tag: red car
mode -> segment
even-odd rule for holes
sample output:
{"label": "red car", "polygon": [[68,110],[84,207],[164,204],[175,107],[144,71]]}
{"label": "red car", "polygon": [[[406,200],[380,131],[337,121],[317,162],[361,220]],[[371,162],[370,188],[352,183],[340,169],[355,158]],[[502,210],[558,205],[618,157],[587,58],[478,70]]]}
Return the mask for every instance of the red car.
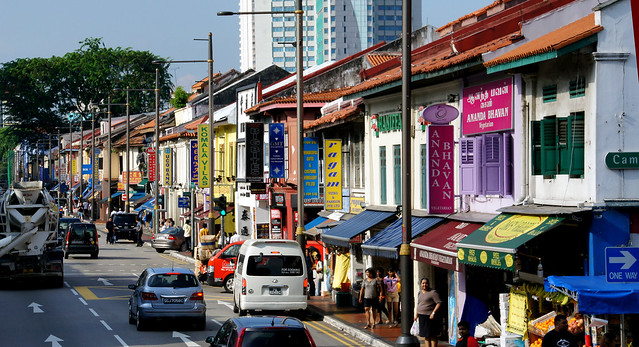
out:
{"label": "red car", "polygon": [[206,342],[212,346],[219,347],[224,346],[228,347],[232,346],[236,347],[247,346],[274,347],[294,346],[295,347],[317,347],[310,333],[301,321],[296,318],[280,316],[251,316],[249,317],[243,317],[229,318],[221,327],[215,336],[210,336],[206,338]]}
{"label": "red car", "polygon": [[229,244],[223,248],[209,259],[206,269],[206,281],[209,286],[223,286],[225,291],[231,292],[233,288],[233,281],[237,258],[241,246],[244,242],[244,240]]}

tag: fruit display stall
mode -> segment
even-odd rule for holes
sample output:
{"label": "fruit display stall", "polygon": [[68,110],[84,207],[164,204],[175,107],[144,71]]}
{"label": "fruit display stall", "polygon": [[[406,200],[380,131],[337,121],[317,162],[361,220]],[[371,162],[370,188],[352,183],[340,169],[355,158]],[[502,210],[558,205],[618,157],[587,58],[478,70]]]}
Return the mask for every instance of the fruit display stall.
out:
{"label": "fruit display stall", "polygon": [[[612,332],[619,340],[621,347],[633,347],[633,331],[635,335],[639,329],[639,283],[620,283],[608,282],[605,276],[549,276],[545,279],[544,291],[550,293],[561,293],[570,297],[575,303],[575,312],[582,316],[582,321],[571,322],[573,328],[584,329],[585,345],[589,347],[598,345],[604,332]],[[571,327],[571,323],[569,319],[569,328]]]}

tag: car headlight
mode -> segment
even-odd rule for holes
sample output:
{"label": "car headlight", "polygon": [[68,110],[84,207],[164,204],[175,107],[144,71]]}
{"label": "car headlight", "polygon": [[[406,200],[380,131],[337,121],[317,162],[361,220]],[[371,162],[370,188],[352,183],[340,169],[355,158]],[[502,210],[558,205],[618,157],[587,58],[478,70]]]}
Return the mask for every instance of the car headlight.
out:
{"label": "car headlight", "polygon": [[208,266],[207,271],[208,273],[213,274],[214,274],[214,266]]}

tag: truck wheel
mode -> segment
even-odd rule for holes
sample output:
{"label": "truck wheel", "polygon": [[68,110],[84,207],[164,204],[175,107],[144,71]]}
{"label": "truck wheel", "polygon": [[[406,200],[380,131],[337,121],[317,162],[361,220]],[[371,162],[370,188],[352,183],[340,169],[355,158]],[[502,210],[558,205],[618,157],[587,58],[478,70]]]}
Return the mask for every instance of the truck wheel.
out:
{"label": "truck wheel", "polygon": [[225,291],[228,292],[232,292],[233,290],[233,275],[229,275],[225,280],[223,286]]}
{"label": "truck wheel", "polygon": [[61,276],[55,278],[53,282],[54,289],[55,288],[59,288],[63,287],[64,283],[64,279],[62,274]]}
{"label": "truck wheel", "polygon": [[164,253],[165,249],[157,249],[155,250],[159,253]]}

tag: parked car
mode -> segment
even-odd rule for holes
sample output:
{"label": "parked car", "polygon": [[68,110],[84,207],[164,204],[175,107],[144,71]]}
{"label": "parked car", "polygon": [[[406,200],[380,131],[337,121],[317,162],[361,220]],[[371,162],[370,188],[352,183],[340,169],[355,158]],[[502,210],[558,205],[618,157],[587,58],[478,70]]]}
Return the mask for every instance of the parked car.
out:
{"label": "parked car", "polygon": [[232,346],[246,346],[277,347],[289,346],[302,347],[315,347],[316,345],[310,333],[301,321],[293,317],[273,316],[253,316],[249,317],[239,317],[229,318],[221,327],[215,336],[208,336],[205,341],[213,347]]}
{"label": "parked car", "polygon": [[298,243],[292,240],[277,240],[251,239],[244,242],[240,248],[233,283],[233,296],[234,302],[233,311],[241,316],[246,315],[247,311],[290,310],[297,310],[304,311],[307,307],[308,283],[305,257]]}
{"label": "parked car", "polygon": [[115,234],[117,240],[123,239],[127,239],[133,241],[137,241],[136,227],[137,223],[137,214],[133,213],[117,213],[113,215],[114,230]]}
{"label": "parked car", "polygon": [[205,269],[206,279],[207,284],[211,286],[222,286],[226,292],[231,292],[233,289],[233,280],[236,263],[240,248],[244,241],[239,241],[227,245],[209,259],[208,263]]}
{"label": "parked car", "polygon": [[58,221],[57,237],[58,243],[61,247],[65,241],[66,237],[66,233],[69,225],[75,223],[81,223],[81,220],[77,218],[60,218]]}
{"label": "parked car", "polygon": [[153,235],[151,242],[152,247],[155,248],[158,253],[163,253],[166,249],[173,250],[177,250],[186,251],[186,246],[184,232],[181,228],[174,227],[170,227]]}
{"label": "parked car", "polygon": [[66,236],[66,240],[63,246],[64,256],[67,260],[70,254],[88,254],[94,259],[98,258],[99,249],[98,240],[99,236],[95,224],[91,223],[72,223],[68,225]]}
{"label": "parked car", "polygon": [[150,320],[169,319],[189,319],[193,320],[198,330],[204,330],[206,325],[206,305],[201,285],[192,270],[184,268],[147,268],[141,274],[135,284],[131,284],[127,287],[133,291],[128,302],[129,318],[129,324],[137,324],[137,330],[144,330]]}

